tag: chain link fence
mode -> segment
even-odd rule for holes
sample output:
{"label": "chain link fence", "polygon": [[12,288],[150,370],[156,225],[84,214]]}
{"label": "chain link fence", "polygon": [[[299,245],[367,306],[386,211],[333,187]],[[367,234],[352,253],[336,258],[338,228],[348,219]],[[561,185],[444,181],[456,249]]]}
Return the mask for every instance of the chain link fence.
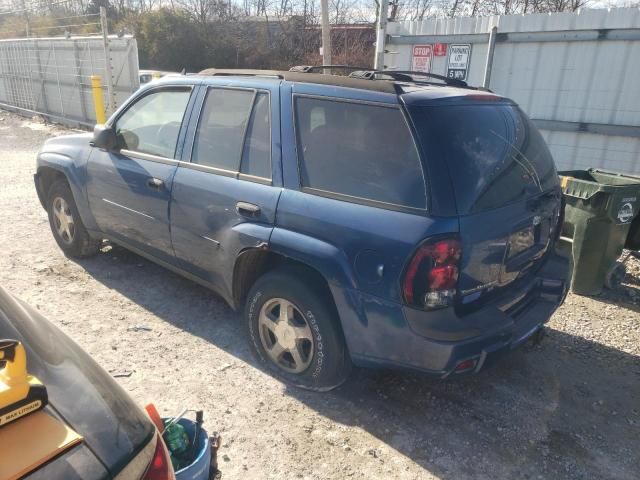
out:
{"label": "chain link fence", "polygon": [[91,88],[91,75],[101,76],[104,105],[110,105],[107,76],[111,73],[113,102],[117,107],[139,87],[137,42],[132,36],[126,35],[121,37],[108,36],[106,48],[103,36],[38,38],[0,40],[0,107],[24,113],[39,114],[51,120],[73,126],[91,126],[96,123],[96,115]]}

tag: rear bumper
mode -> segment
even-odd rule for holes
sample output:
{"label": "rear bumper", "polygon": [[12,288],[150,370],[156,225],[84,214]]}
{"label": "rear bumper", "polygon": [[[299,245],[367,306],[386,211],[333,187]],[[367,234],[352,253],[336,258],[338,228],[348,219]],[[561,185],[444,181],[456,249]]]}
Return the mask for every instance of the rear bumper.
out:
{"label": "rear bumper", "polygon": [[[341,316],[344,331],[353,361],[360,366],[397,367],[418,370],[442,377],[451,375],[460,363],[467,360],[470,367],[463,370],[476,372],[496,361],[505,353],[518,347],[538,332],[564,300],[567,295],[569,266],[566,259],[557,255],[550,255],[540,270],[523,284],[518,285],[490,303],[471,313],[462,313],[451,308],[429,312],[420,311],[354,291],[334,292]],[[358,313],[343,315],[344,307],[351,311],[354,305]]]}

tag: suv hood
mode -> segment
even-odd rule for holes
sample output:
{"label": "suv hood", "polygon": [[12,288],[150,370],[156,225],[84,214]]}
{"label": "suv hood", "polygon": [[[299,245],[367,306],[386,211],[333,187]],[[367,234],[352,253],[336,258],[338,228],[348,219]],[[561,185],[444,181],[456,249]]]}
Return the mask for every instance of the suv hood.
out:
{"label": "suv hood", "polygon": [[93,359],[58,329],[27,305],[13,297],[0,286],[0,338],[13,338],[22,342],[27,352],[27,366],[29,373],[35,375],[47,388],[50,407],[72,428],[84,437],[84,442],[104,464],[113,476],[150,440],[155,428],[142,410],[131,400],[127,394]]}
{"label": "suv hood", "polygon": [[41,150],[45,152],[52,151],[56,152],[61,147],[69,146],[84,147],[88,147],[93,138],[93,133],[81,133],[77,134],[63,135],[50,138],[45,141]]}
{"label": "suv hood", "polygon": [[42,146],[38,154],[38,158],[46,159],[52,155],[56,156],[60,156],[73,161],[83,160],[88,157],[90,150],[90,143],[93,138],[93,134],[89,133],[81,134],[65,135],[47,139]]}

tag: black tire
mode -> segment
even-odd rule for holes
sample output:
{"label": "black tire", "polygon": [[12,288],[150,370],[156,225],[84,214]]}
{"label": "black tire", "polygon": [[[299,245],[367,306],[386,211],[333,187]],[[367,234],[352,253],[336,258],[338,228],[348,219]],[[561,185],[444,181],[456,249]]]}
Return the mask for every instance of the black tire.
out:
{"label": "black tire", "polygon": [[[245,317],[247,321],[251,345],[259,361],[280,379],[301,388],[317,391],[328,391],[341,385],[347,378],[351,370],[351,361],[346,346],[335,307],[325,291],[314,278],[302,269],[289,267],[283,267],[266,274],[257,280],[249,293],[245,306]],[[261,338],[259,318],[263,308],[275,299],[283,299],[293,304],[304,317],[312,333],[313,343],[312,354],[308,355],[309,366],[301,373],[292,373],[286,370],[269,356]]]}
{"label": "black tire", "polygon": [[606,274],[605,279],[605,286],[609,289],[614,290],[618,288],[622,283],[627,273],[626,266],[624,263],[616,261],[614,265],[610,267]]}
{"label": "black tire", "polygon": [[[47,211],[50,225],[54,238],[59,246],[66,256],[79,258],[93,255],[97,253],[100,248],[102,241],[91,237],[84,226],[79,214],[71,191],[68,184],[65,180],[57,180],[50,188],[47,195]],[[56,216],[55,209],[65,206],[64,210],[69,214],[73,222],[67,231],[71,232],[71,236],[66,233],[61,234],[59,231],[60,220]]]}

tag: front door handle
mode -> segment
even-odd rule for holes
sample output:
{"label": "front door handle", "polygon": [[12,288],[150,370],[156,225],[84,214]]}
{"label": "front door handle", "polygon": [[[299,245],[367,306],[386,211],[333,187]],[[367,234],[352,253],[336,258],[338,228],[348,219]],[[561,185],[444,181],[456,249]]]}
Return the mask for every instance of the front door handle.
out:
{"label": "front door handle", "polygon": [[237,213],[243,216],[250,217],[257,217],[260,213],[261,210],[259,206],[251,203],[241,201],[236,204],[236,209]]}
{"label": "front door handle", "polygon": [[147,180],[147,185],[152,188],[157,189],[159,189],[164,186],[164,182],[161,180],[157,178],[152,177]]}

